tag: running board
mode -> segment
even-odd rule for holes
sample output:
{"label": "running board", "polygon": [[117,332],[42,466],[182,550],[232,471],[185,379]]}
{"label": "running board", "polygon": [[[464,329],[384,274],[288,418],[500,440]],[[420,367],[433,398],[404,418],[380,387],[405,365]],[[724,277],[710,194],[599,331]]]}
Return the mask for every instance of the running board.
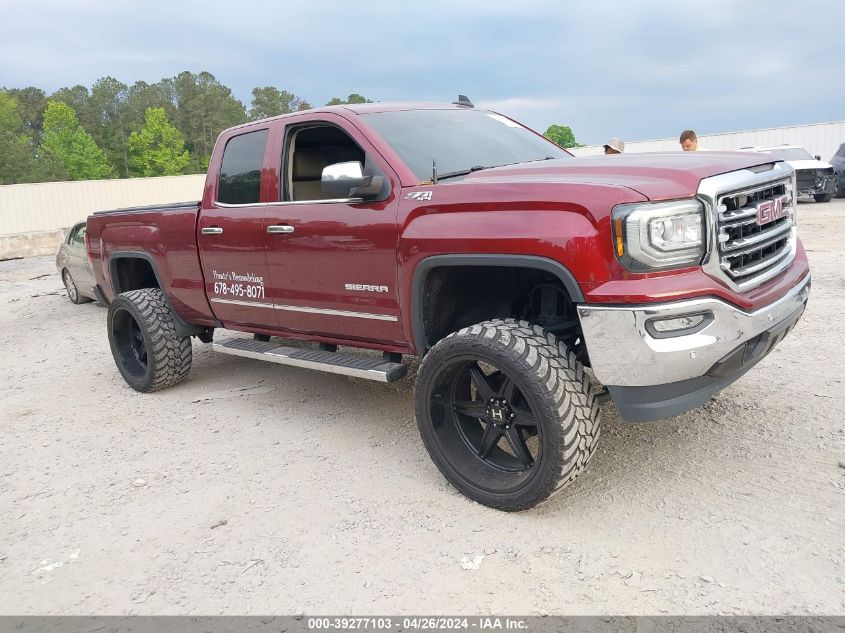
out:
{"label": "running board", "polygon": [[407,364],[386,361],[382,358],[346,353],[291,347],[274,343],[242,338],[234,338],[213,343],[213,349],[218,352],[321,371],[351,376],[389,383],[403,378],[407,372]]}

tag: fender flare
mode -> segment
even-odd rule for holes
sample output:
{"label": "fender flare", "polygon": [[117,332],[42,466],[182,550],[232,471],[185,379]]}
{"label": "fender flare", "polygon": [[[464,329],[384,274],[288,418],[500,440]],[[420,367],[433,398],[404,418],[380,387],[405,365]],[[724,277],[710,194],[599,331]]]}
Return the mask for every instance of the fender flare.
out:
{"label": "fender flare", "polygon": [[423,319],[423,294],[427,277],[432,270],[442,267],[462,267],[477,266],[522,268],[540,270],[554,275],[563,285],[573,303],[577,304],[586,302],[576,279],[567,267],[555,260],[538,256],[503,254],[450,254],[448,255],[436,255],[425,258],[415,267],[412,284],[411,306],[412,314],[413,343],[419,357],[424,356],[428,349],[425,337]]}
{"label": "fender flare", "polygon": [[115,251],[109,254],[108,266],[112,291],[115,297],[122,292],[117,274],[117,266],[120,259],[141,259],[148,262],[155,277],[159,288],[163,291],[166,302],[174,318],[177,336],[192,336],[200,334],[206,331],[208,327],[189,324],[184,321],[174,308],[167,291],[161,279],[154,260],[150,254],[142,251]]}

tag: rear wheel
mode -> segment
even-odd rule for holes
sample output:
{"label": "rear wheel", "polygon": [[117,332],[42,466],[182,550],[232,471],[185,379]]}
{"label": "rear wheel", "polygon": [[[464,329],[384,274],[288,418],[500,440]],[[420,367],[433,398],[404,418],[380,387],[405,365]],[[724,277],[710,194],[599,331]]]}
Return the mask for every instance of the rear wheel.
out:
{"label": "rear wheel", "polygon": [[179,383],[188,375],[192,360],[191,338],[176,336],[175,320],[162,290],[150,288],[130,291],[118,295],[110,305],[107,319],[109,341],[116,365],[124,379],[132,388],[142,392],[156,391]]}
{"label": "rear wheel", "polygon": [[488,321],[455,332],[436,344],[421,363],[416,388],[416,413],[421,436],[431,457],[445,477],[466,496],[491,507],[510,511],[528,509],[562,490],[583,470],[596,447],[600,432],[598,407],[592,385],[574,354],[548,332],[526,322],[509,319]]}
{"label": "rear wheel", "polygon": [[815,202],[822,203],[830,202],[833,196],[832,192],[827,194],[818,194],[814,195]]}
{"label": "rear wheel", "polygon": [[67,292],[69,298],[72,303],[77,304],[86,303],[92,300],[80,294],[69,270],[65,268],[62,272],[62,280]]}

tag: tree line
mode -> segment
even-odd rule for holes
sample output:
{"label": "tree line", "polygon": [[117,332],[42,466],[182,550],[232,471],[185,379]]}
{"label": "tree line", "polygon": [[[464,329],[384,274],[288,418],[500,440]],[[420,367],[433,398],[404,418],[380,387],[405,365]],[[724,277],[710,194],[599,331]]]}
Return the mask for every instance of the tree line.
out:
{"label": "tree line", "polygon": [[[90,89],[81,85],[63,88],[49,95],[37,87],[0,89],[0,184],[70,180],[117,178],[201,173],[206,170],[216,137],[226,128],[249,121],[312,108],[311,104],[293,93],[271,86],[255,87],[249,108],[236,98],[230,89],[208,72],[192,73],[187,71],[151,84],[139,80],[130,86],[112,77],[98,79]],[[345,99],[334,97],[326,105],[371,102],[366,97],[352,93]]]}

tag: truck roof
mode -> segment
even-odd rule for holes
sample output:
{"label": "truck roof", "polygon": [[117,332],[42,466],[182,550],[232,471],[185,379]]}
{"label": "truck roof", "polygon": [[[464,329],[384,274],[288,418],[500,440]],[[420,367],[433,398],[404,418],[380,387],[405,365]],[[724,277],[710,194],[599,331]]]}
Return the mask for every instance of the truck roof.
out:
{"label": "truck roof", "polygon": [[[473,109],[465,106],[446,103],[426,102],[379,102],[377,103],[351,104],[344,104],[332,106],[327,106],[289,113],[248,122],[226,129],[229,130],[250,127],[265,121],[272,121],[292,117],[306,112],[311,113],[328,113],[344,111],[357,115],[382,112],[416,110],[448,110]],[[484,111],[484,107],[478,109]]]}

